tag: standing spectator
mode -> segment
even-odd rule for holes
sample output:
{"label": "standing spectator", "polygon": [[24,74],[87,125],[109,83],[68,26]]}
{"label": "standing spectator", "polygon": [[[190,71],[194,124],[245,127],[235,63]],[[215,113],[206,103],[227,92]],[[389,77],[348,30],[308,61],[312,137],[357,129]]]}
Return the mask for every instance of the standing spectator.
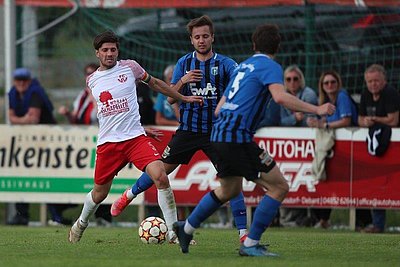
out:
{"label": "standing spectator", "polygon": [[[318,99],[314,90],[306,86],[304,75],[300,68],[294,64],[286,68],[284,72],[284,85],[287,92],[295,96],[299,99],[310,104],[317,105]],[[280,208],[280,223],[284,226],[311,226],[311,220],[308,215],[308,210],[305,208]],[[302,112],[295,112],[283,106],[280,106],[280,126],[294,126],[303,127],[307,126],[307,118],[312,117],[311,114],[305,114]]]}
{"label": "standing spectator", "polygon": [[[336,111],[331,115],[321,118],[323,119],[308,118],[307,122],[310,127],[329,129],[333,129],[345,127],[356,126],[357,124],[357,108],[350,95],[343,89],[340,75],[336,71],[330,70],[322,73],[319,80],[319,104],[330,103],[336,105]],[[315,227],[320,228],[329,228],[330,226],[329,220],[332,209],[314,209],[314,213],[318,221]]]}
{"label": "standing spectator", "polygon": [[[29,70],[25,68],[18,68],[13,72],[14,84],[9,93],[9,119],[11,124],[25,125],[38,124],[57,124],[53,116],[53,106],[47,95],[37,79],[32,78]],[[29,203],[16,203],[16,209],[17,213],[9,223],[15,225],[27,225],[29,221]],[[48,206],[53,222],[60,224],[70,224],[71,222],[64,218],[63,218],[61,214],[63,210],[69,207],[69,205],[59,204],[49,204]]]}
{"label": "standing spectator", "polygon": [[275,162],[266,151],[262,150],[254,141],[254,133],[260,121],[266,107],[265,103],[271,95],[278,104],[284,105],[294,110],[322,115],[334,113],[334,105],[328,103],[318,107],[300,100],[292,95],[285,92],[283,85],[283,74],[281,66],[277,63],[273,59],[280,45],[280,37],[278,27],[269,23],[258,27],[252,35],[253,47],[255,54],[243,62],[236,68],[234,77],[228,85],[215,111],[218,116],[211,134],[211,143],[217,154],[218,177],[220,178],[220,186],[205,195],[185,222],[178,222],[174,225],[174,229],[177,234],[182,252],[188,254],[190,241],[197,227],[227,201],[237,196],[242,191],[243,177],[258,184],[267,191],[260,201],[255,212],[249,234],[240,247],[239,254],[243,256],[262,256],[273,257],[278,255],[268,251],[267,247],[259,244],[262,235],[275,216],[289,189],[287,182]]}
{"label": "standing spectator", "polygon": [[[197,151],[202,150],[215,165],[216,157],[215,150],[211,148],[210,139],[211,130],[216,118],[214,112],[218,102],[222,95],[228,82],[231,81],[234,70],[237,65],[235,61],[227,57],[214,52],[212,45],[214,41],[214,28],[212,20],[207,16],[202,16],[192,20],[188,23],[187,28],[191,42],[195,50],[181,57],[178,61],[174,70],[173,77],[171,83],[174,89],[187,96],[194,95],[201,96],[204,100],[203,105],[182,103],[180,105],[180,126],[164,151],[163,156],[163,161],[167,174],[171,173],[181,164],[188,164],[193,156]],[[143,173],[136,183],[122,195],[119,199],[114,202],[111,213],[117,217],[132,200],[135,196],[151,187],[153,183],[148,174]],[[230,203],[236,226],[239,231],[239,239],[243,238],[246,234],[246,207],[244,203],[244,197],[242,191]],[[128,194],[133,196],[128,198]]]}
{"label": "standing spectator", "polygon": [[[171,104],[167,101],[167,97],[159,92],[154,107],[155,112],[156,110],[155,121],[155,125],[170,126],[179,126],[179,108],[177,104]],[[163,75],[164,81],[169,85],[171,85],[171,81],[174,69],[174,65],[170,65],[165,68]]]}
{"label": "standing spectator", "polygon": [[[358,122],[360,127],[371,127],[377,125],[386,125],[392,127],[397,127],[399,123],[399,108],[400,98],[398,92],[391,86],[387,83],[386,76],[386,72],[383,66],[377,64],[373,64],[367,68],[364,74],[364,78],[367,86],[367,90],[364,90],[361,96]],[[379,209],[373,209],[372,214],[373,226],[365,229],[364,231],[368,233],[380,233],[384,232],[386,219],[386,214],[385,210]]]}
{"label": "standing spectator", "polygon": [[100,66],[87,80],[87,85],[96,101],[98,111],[99,127],[99,133],[97,141],[96,158],[94,178],[94,187],[86,196],[81,214],[71,228],[68,237],[69,242],[78,243],[89,223],[89,218],[108,195],[114,178],[122,168],[130,162],[134,164],[139,170],[148,172],[158,189],[158,201],[164,215],[167,225],[171,229],[172,223],[177,220],[170,211],[176,207],[173,193],[163,165],[160,159],[160,155],[152,143],[150,138],[146,136],[145,131],[140,122],[139,106],[137,101],[136,84],[137,80],[147,83],[150,88],[158,92],[162,92],[183,102],[203,102],[202,98],[195,96],[184,96],[173,90],[161,80],[151,76],[135,60],[118,60],[119,50],[119,39],[112,31],[107,31],[96,36],[93,42],[96,56],[99,60]]}
{"label": "standing spectator", "polygon": [[[71,111],[65,106],[61,106],[58,111],[62,115],[66,116],[68,120],[71,124],[82,125],[98,125],[97,112],[96,103],[93,97],[90,92],[89,88],[85,87],[78,95],[75,100],[73,104],[73,110]],[[95,213],[96,224],[99,226],[111,226],[112,221],[112,217],[109,210],[111,205],[104,204],[99,206]],[[88,63],[84,68],[85,81],[89,76],[99,68],[99,65],[96,63]]]}

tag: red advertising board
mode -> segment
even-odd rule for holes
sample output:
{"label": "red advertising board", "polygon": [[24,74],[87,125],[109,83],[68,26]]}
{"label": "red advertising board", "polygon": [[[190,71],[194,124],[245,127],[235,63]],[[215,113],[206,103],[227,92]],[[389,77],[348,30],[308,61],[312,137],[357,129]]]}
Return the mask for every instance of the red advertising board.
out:
{"label": "red advertising board", "polygon": [[[323,181],[315,180],[311,172],[311,166],[314,155],[314,141],[315,133],[313,129],[306,128],[268,128],[264,128],[257,131],[256,140],[260,146],[268,150],[275,160],[290,185],[290,191],[284,202],[284,206],[301,207],[367,207],[400,208],[400,156],[400,129],[394,129],[391,143],[387,152],[383,157],[376,157],[368,154],[365,138],[367,133],[367,129],[341,129],[336,131],[336,139],[334,148],[330,158],[326,162],[327,179]],[[169,176],[178,206],[196,205],[205,193],[219,185],[213,165],[202,152],[197,152],[189,164],[181,166]],[[243,181],[243,188],[246,204],[254,207],[264,195],[264,191],[251,182]],[[173,128],[163,128],[164,138],[157,146],[160,151],[164,149],[173,133]],[[157,203],[156,191],[154,187],[145,192],[145,203],[153,205]]]}

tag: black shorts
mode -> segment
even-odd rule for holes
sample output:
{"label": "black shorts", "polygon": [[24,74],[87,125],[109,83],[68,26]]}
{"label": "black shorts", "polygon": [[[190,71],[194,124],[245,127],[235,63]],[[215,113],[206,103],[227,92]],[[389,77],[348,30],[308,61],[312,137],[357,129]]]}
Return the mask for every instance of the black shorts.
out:
{"label": "black shorts", "polygon": [[188,131],[184,131],[178,130],[172,137],[168,145],[165,149],[162,155],[162,161],[166,163],[173,164],[188,164],[193,156],[197,151],[202,150],[215,166],[216,154],[211,145],[210,138],[210,134],[202,134]]}
{"label": "black shorts", "polygon": [[251,181],[259,178],[259,173],[262,172],[267,173],[277,164],[269,155],[269,154],[259,147],[255,142],[239,144],[233,143],[217,143],[211,142],[212,146],[215,150],[217,155],[216,164],[218,172],[218,177],[241,176]]}

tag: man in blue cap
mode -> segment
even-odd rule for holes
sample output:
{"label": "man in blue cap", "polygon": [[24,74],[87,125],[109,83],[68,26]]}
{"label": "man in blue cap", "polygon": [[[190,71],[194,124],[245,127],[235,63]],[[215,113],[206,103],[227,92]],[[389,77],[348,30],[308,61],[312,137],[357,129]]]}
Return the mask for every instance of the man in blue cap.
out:
{"label": "man in blue cap", "polygon": [[[30,71],[25,68],[18,68],[13,72],[14,84],[9,93],[9,119],[11,124],[25,125],[34,124],[56,124],[53,114],[53,106],[47,95],[37,79],[32,78]],[[17,213],[13,219],[8,224],[21,225],[27,225],[29,221],[29,203],[16,203],[16,209]],[[52,220],[60,224],[71,224],[61,216],[61,213],[64,209],[69,207],[68,205],[56,204],[52,204],[48,206],[52,216]]]}

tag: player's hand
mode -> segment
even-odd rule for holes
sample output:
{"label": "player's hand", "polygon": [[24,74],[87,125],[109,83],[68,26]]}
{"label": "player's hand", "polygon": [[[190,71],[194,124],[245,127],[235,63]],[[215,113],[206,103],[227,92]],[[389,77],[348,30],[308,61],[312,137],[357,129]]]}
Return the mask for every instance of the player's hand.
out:
{"label": "player's hand", "polygon": [[318,107],[317,110],[317,114],[321,116],[327,115],[331,115],[335,113],[336,107],[330,103],[326,103]]}
{"label": "player's hand", "polygon": [[148,136],[160,142],[162,137],[165,136],[162,134],[164,133],[160,131],[160,130],[152,128],[145,128],[145,131],[147,135]]}
{"label": "player's hand", "polygon": [[185,84],[191,82],[200,82],[203,76],[202,71],[198,69],[194,69],[187,72],[181,79],[181,81]]}
{"label": "player's hand", "polygon": [[200,103],[198,104],[203,105],[203,97],[201,96],[183,96],[182,101],[182,102],[189,103]]}

